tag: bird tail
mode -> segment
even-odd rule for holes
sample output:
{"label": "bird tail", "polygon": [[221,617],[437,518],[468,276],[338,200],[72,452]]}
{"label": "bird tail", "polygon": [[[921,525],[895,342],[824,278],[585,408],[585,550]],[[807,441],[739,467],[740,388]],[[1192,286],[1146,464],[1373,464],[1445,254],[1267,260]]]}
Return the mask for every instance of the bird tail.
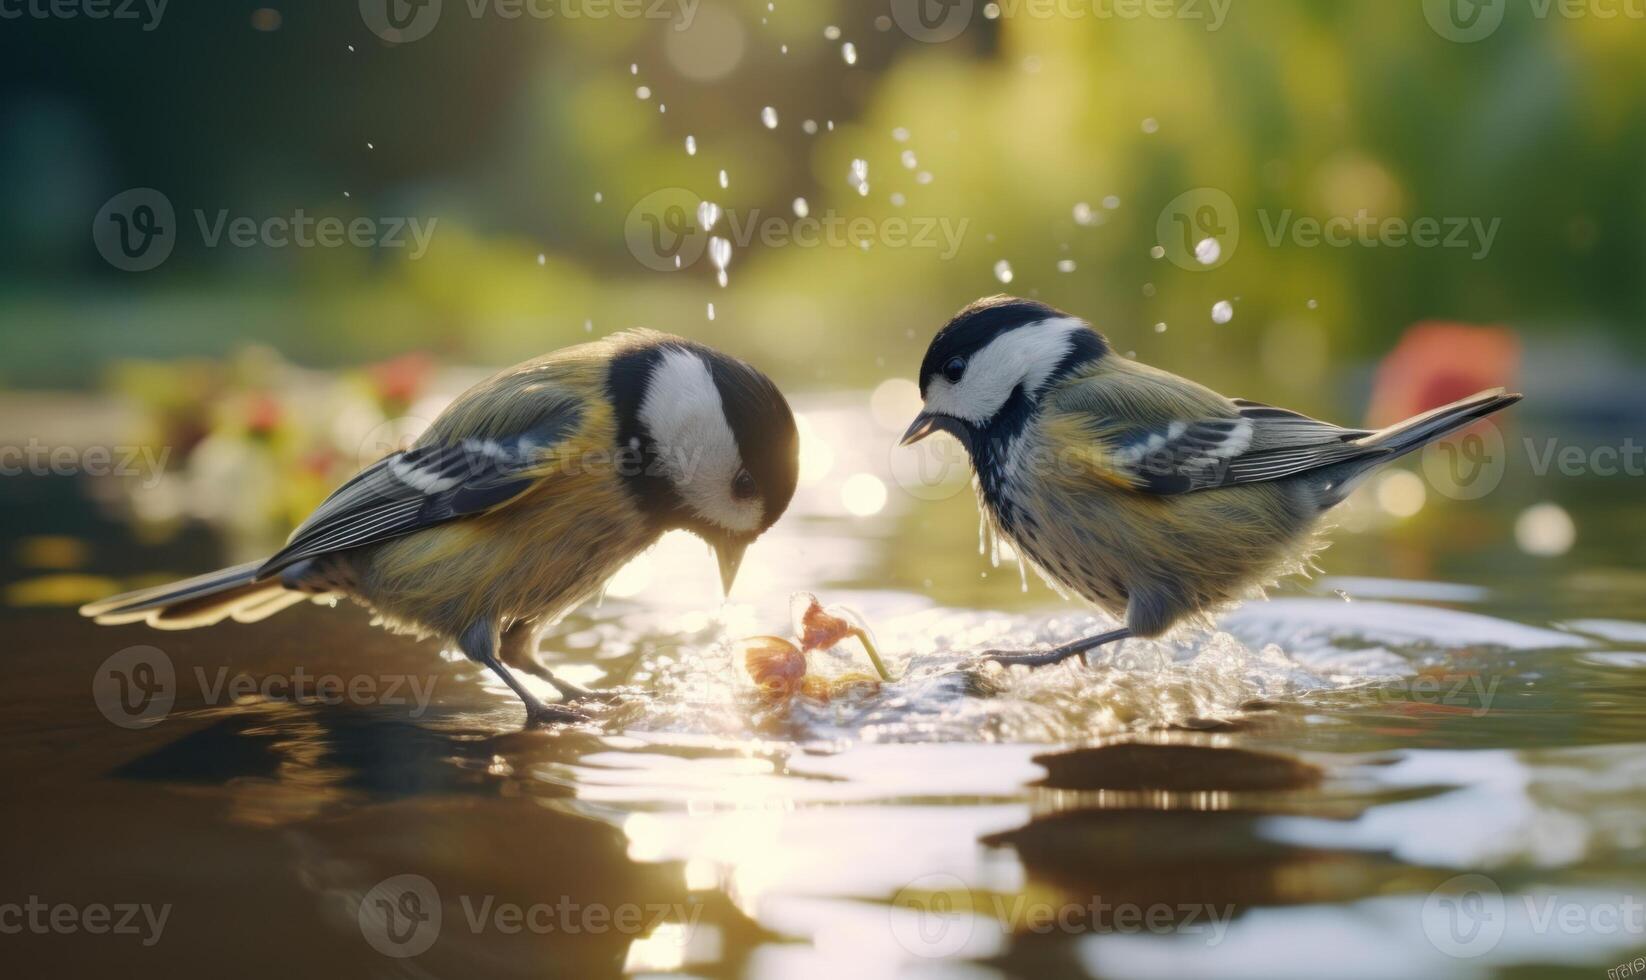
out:
{"label": "bird tail", "polygon": [[118,595],[82,606],[79,613],[101,624],[109,625],[145,621],[155,628],[177,630],[209,626],[231,617],[238,622],[256,622],[310,597],[307,593],[285,589],[279,578],[259,581],[256,576],[264,561],[258,560],[165,585]]}
{"label": "bird tail", "polygon": [[1522,400],[1523,395],[1494,388],[1432,410],[1379,431],[1364,440],[1362,445],[1383,449],[1389,452],[1379,462],[1387,462],[1414,451]]}
{"label": "bird tail", "polygon": [[1524,395],[1494,388],[1435,409],[1375,432],[1356,441],[1356,445],[1367,449],[1367,454],[1325,471],[1328,476],[1323,503],[1327,508],[1340,503],[1376,469],[1520,401]]}

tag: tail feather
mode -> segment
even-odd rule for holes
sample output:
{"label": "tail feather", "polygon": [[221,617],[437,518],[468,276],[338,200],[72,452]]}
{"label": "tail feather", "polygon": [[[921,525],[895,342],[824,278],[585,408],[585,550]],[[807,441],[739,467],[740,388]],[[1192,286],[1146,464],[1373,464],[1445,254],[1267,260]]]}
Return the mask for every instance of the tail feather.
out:
{"label": "tail feather", "polygon": [[1340,503],[1374,471],[1385,465],[1522,400],[1523,395],[1495,387],[1380,430],[1357,442],[1369,451],[1368,455],[1323,471],[1327,478],[1323,488],[1322,507],[1327,508]]}
{"label": "tail feather", "polygon": [[256,581],[256,574],[263,562],[254,561],[161,586],[123,594],[82,606],[79,613],[105,625],[146,622],[155,628],[177,630],[211,625],[233,616],[237,621],[255,622],[308,597],[305,593],[286,590],[279,580]]}
{"label": "tail feather", "polygon": [[1383,448],[1391,453],[1381,461],[1388,461],[1421,448],[1484,417],[1493,414],[1522,400],[1523,395],[1496,387],[1432,410],[1379,431],[1364,441],[1365,446]]}

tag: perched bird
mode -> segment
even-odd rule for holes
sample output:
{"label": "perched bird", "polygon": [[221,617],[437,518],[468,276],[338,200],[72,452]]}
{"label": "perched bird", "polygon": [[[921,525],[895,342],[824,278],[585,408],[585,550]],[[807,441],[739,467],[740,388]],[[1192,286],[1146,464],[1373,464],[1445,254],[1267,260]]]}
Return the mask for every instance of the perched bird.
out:
{"label": "perched bird", "polygon": [[746,548],[781,516],[792,498],[798,475],[798,435],[789,405],[774,384],[755,368],[710,348],[652,331],[633,331],[549,354],[502,371],[458,396],[410,449],[387,456],[336,489],[273,556],[176,583],[91,603],[80,611],[102,623],[145,622],[162,629],[187,629],[232,619],[252,623],[310,597],[340,594],[371,607],[392,630],[454,642],[469,658],[492,669],[521,697],[532,722],[577,718],[569,708],[542,704],[509,670],[510,665],[543,675],[571,702],[592,693],[556,678],[535,661],[538,632],[596,593],[610,576],[670,529],[686,529],[707,541],[717,553],[722,586],[729,592]]}
{"label": "perched bird", "polygon": [[1052,584],[1116,616],[1125,627],[1041,652],[988,651],[987,659],[1031,666],[1051,664],[1127,637],[1157,637],[1181,622],[1207,623],[1210,614],[1301,568],[1320,545],[1319,520],[1377,468],[1520,400],[1520,395],[1492,389],[1378,431],[1345,428],[1256,402],[1228,398],[1196,383],[1113,353],[1103,336],[1084,321],[1039,302],[998,295],[966,306],[938,332],[925,354],[918,380],[925,405],[902,439],[907,446],[941,430],[956,436],[969,453],[985,524],[1008,541]]}

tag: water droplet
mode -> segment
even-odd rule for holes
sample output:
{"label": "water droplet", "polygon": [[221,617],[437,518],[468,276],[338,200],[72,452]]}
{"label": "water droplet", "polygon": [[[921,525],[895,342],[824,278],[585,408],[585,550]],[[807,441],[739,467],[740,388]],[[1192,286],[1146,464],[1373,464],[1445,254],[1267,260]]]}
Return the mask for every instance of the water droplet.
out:
{"label": "water droplet", "polygon": [[811,119],[805,119],[802,124],[803,131],[809,135],[815,134],[818,130],[818,126],[815,120]]}
{"label": "water droplet", "polygon": [[897,127],[892,132],[893,139],[897,142],[906,142],[910,136],[909,130],[903,127]]}
{"label": "water droplet", "polygon": [[904,150],[899,157],[904,167],[911,170],[916,169],[918,163],[915,153],[911,150]]}
{"label": "water droplet", "polygon": [[723,169],[719,170],[718,178],[719,186],[723,189],[729,188],[729,180],[727,172]]}
{"label": "water droplet", "polygon": [[592,319],[585,319],[584,328],[585,333],[593,333],[593,326]]}
{"label": "water droplet", "polygon": [[707,319],[712,322],[715,318],[715,306],[713,302],[709,302],[707,305]]}
{"label": "water droplet", "polygon": [[985,18],[989,20],[995,20],[999,18],[1001,11],[999,4],[991,1],[984,6],[983,11]]}
{"label": "water droplet", "polygon": [[1121,201],[1119,197],[1115,195],[1109,195],[1104,198],[1102,203],[1104,207],[1109,210],[1117,210],[1121,205]]}
{"label": "water droplet", "polygon": [[651,94],[650,87],[643,85],[637,87],[636,92],[637,99],[644,100],[650,99]]}
{"label": "water droplet", "polygon": [[1159,131],[1159,125],[1157,120],[1152,117],[1149,117],[1142,120],[1141,126],[1142,130],[1145,134],[1153,134]]}
{"label": "water droplet", "polygon": [[1057,268],[1059,272],[1066,273],[1074,272],[1076,268],[1076,264],[1073,260],[1067,259],[1057,261]]}
{"label": "water droplet", "polygon": [[1232,320],[1234,311],[1231,303],[1225,300],[1220,300],[1212,307],[1212,318],[1215,323],[1220,324],[1227,324]]}
{"label": "water droplet", "polygon": [[685,138],[685,148],[688,156],[695,156],[697,149],[695,137],[688,134]]}
{"label": "water droplet", "polygon": [[1010,284],[1013,280],[1014,274],[1010,264],[1007,260],[1001,259],[994,264],[994,273],[999,282],[1003,284]]}
{"label": "water droplet", "polygon": [[796,197],[793,202],[793,210],[795,215],[800,218],[808,217],[809,209],[808,203],[804,197]]}
{"label": "water droplet", "polygon": [[1154,329],[1156,333],[1163,333],[1167,332],[1168,326],[1166,322],[1159,322],[1154,325]]}
{"label": "water droplet", "polygon": [[1313,310],[1318,308],[1318,300],[1310,298],[1306,304],[1307,308]]}
{"label": "water droplet", "polygon": [[841,50],[842,58],[847,65],[855,65],[857,58],[857,52],[854,44],[848,41],[842,44]]}
{"label": "water droplet", "polygon": [[372,150],[375,149],[374,144],[369,141],[365,144],[368,150]]}
{"label": "water droplet", "polygon": [[840,30],[837,26],[829,25],[823,29],[823,36],[829,40],[838,40],[840,36]]}
{"label": "water droplet", "polygon": [[697,208],[696,215],[699,224],[703,231],[712,231],[723,211],[717,204],[706,200],[700,202]]}
{"label": "water droplet", "polygon": [[1152,259],[1162,259],[1165,255],[1165,250],[1163,246],[1157,245],[1150,249],[1149,254]]}
{"label": "water droplet", "polygon": [[593,196],[596,203],[603,203],[603,193],[599,191],[595,191]]}
{"label": "water droplet", "polygon": [[921,185],[929,185],[933,180],[933,175],[928,171],[921,171],[916,176],[916,182]]}
{"label": "water droplet", "polygon": [[351,53],[355,51],[354,45],[348,43],[347,50]]}
{"label": "water droplet", "polygon": [[731,259],[732,247],[728,240],[714,235],[709,241],[709,252],[712,263],[718,271],[718,282],[724,288],[727,284],[727,275],[726,270]]}
{"label": "water droplet", "polygon": [[867,177],[868,171],[868,164],[866,160],[859,158],[855,158],[851,161],[849,177],[849,183],[856,187],[860,195],[867,196],[869,189]]}
{"label": "water droplet", "polygon": [[895,207],[902,207],[906,202],[906,197],[900,192],[895,192],[890,195],[890,203]]}
{"label": "water droplet", "polygon": [[778,117],[775,108],[771,106],[766,106],[761,109],[760,117],[763,124],[767,129],[775,129],[778,124]]}
{"label": "water droplet", "polygon": [[1195,245],[1195,257],[1200,264],[1208,266],[1215,264],[1221,257],[1221,244],[1214,238],[1207,237],[1201,240]]}
{"label": "water droplet", "polygon": [[536,257],[536,261],[539,266],[544,266],[546,263],[546,255],[543,253],[538,253]]}
{"label": "water droplet", "polygon": [[1094,215],[1091,206],[1086,202],[1082,201],[1075,204],[1072,209],[1072,215],[1075,222],[1081,225],[1088,225],[1092,223]]}
{"label": "water droplet", "polygon": [[630,68],[631,75],[638,75],[638,67],[637,63],[631,63]]}

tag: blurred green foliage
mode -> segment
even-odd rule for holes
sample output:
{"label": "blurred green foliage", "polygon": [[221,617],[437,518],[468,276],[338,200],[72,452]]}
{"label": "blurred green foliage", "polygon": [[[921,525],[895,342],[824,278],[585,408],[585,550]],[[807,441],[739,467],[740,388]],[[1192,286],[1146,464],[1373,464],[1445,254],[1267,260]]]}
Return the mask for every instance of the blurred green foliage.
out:
{"label": "blurred green foliage", "polygon": [[[1104,0],[1055,5],[1070,17],[1018,0],[992,20],[978,9],[955,39],[929,44],[906,35],[883,2],[701,0],[689,25],[642,19],[503,18],[494,7],[449,0],[435,30],[413,43],[389,44],[367,29],[354,3],[280,3],[277,30],[244,3],[171,10],[155,30],[95,22],[9,22],[1,39],[0,209],[13,220],[0,245],[0,376],[12,387],[92,386],[116,358],[224,354],[257,341],[309,366],[348,365],[420,348],[460,363],[504,363],[609,330],[641,324],[692,335],[755,359],[788,386],[852,387],[911,372],[932,330],[963,301],[1003,289],[1039,297],[1092,319],[1124,350],[1236,392],[1323,409],[1415,320],[1503,322],[1528,335],[1636,338],[1646,300],[1641,290],[1646,22],[1536,15],[1516,4],[1491,38],[1461,45],[1431,29],[1421,2],[1234,1],[1213,30],[1211,3],[1168,6],[1197,16],[1126,17]],[[871,218],[871,246],[736,243],[723,289],[707,259],[662,272],[638,262],[624,236],[636,203],[667,187],[710,198],[738,221],[793,218],[796,197],[813,217]],[[412,260],[405,249],[205,247],[194,213],[414,218],[438,222],[426,255]],[[1265,231],[1283,216],[1369,217],[1500,222],[1490,250],[1271,243]],[[100,260],[87,229],[109,196],[137,185],[160,189],[177,209],[176,252],[153,272],[123,273]],[[1167,203],[1198,187],[1226,192],[1242,224],[1239,246],[1214,270],[1183,268],[1151,255]],[[893,244],[886,230],[898,217],[958,232],[958,249]],[[1233,322],[1215,326],[1209,312],[1219,299],[1234,303]],[[867,161],[867,195],[850,180],[853,159]]]}

